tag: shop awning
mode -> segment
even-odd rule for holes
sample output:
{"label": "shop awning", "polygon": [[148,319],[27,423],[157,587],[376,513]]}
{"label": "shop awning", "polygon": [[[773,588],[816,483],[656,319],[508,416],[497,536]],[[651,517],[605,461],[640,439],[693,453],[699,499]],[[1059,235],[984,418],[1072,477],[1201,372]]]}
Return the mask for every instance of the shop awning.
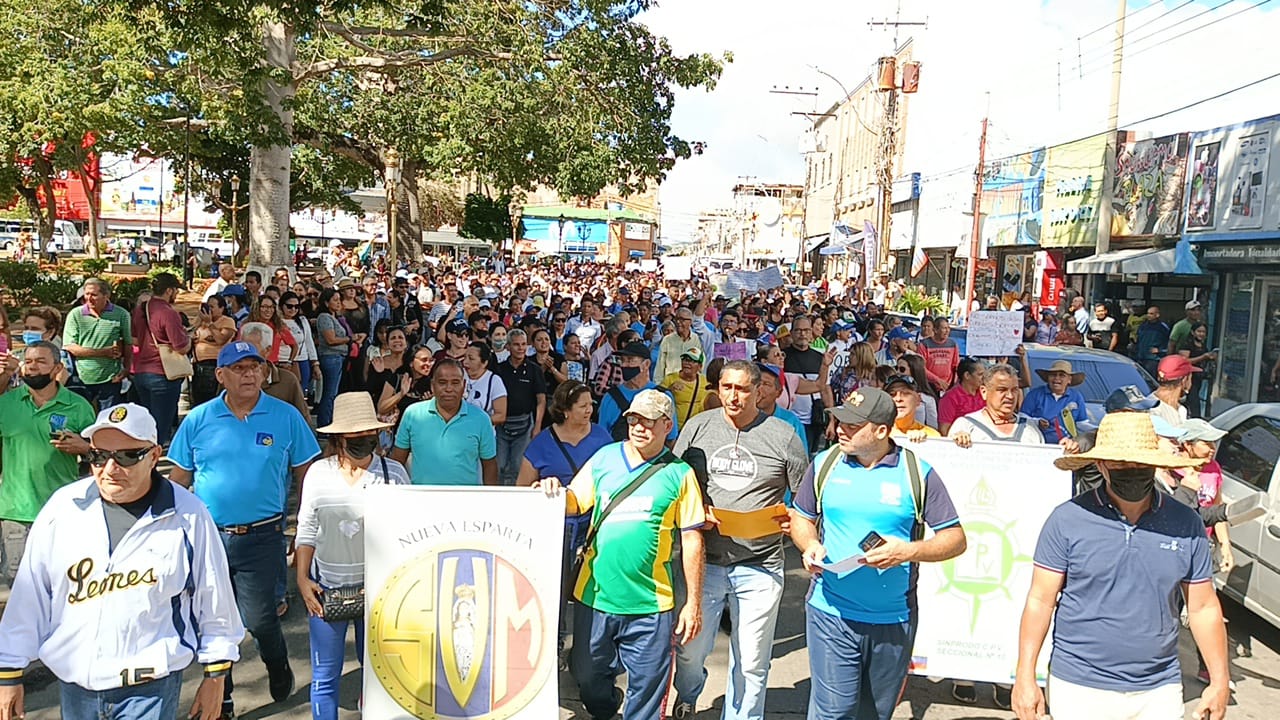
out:
{"label": "shop awning", "polygon": [[805,249],[805,254],[812,252],[830,239],[830,235],[828,234],[821,235],[812,237],[806,240]]}
{"label": "shop awning", "polygon": [[1115,250],[1067,262],[1067,274],[1109,274],[1132,273],[1171,272],[1173,267],[1171,254],[1168,270],[1130,269],[1128,263],[1138,261],[1145,256],[1155,254],[1161,251],[1151,248],[1132,248],[1128,249]]}

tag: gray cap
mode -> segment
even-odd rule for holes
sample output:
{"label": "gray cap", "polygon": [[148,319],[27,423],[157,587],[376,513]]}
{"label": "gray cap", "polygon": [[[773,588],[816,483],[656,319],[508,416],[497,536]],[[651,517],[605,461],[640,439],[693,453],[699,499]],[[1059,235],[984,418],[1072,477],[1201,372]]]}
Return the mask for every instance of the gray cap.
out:
{"label": "gray cap", "polygon": [[864,387],[850,393],[841,405],[827,411],[840,423],[856,425],[868,422],[877,425],[892,425],[897,417],[897,410],[890,396],[878,388]]}
{"label": "gray cap", "polygon": [[664,417],[675,422],[675,408],[672,399],[665,393],[655,389],[646,389],[639,392],[632,401],[624,415],[637,415],[650,420],[655,420]]}

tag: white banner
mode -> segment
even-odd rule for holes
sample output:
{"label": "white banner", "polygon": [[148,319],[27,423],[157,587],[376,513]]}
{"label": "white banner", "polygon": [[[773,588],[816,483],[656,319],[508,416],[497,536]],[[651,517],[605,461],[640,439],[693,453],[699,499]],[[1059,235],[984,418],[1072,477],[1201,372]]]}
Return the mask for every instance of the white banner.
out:
{"label": "white banner", "polygon": [[776,266],[770,266],[757,271],[734,269],[729,270],[721,291],[726,297],[736,297],[744,290],[750,293],[769,290],[774,288],[781,287],[784,283],[780,268]]}
{"label": "white banner", "polygon": [[537,490],[522,488],[465,488],[372,486],[366,490],[366,517],[374,520],[365,525],[367,647],[364,677],[364,716],[378,719],[551,718],[558,716],[557,640],[564,510],[563,498],[550,499]]}
{"label": "white banner", "polygon": [[968,323],[966,341],[966,354],[973,357],[997,357],[1014,355],[1017,346],[1023,342],[1023,325],[1026,317],[1022,311],[988,311],[984,310],[971,313]]}
{"label": "white banner", "polygon": [[[1016,668],[1020,619],[1033,572],[1033,557],[1040,530],[1052,509],[1071,498],[1071,473],[1054,468],[1052,461],[1062,455],[1057,446],[1028,446],[1009,443],[975,443],[971,449],[958,448],[951,440],[933,440],[917,445],[907,444],[936,469],[954,503],[967,537],[967,551],[946,563],[922,563],[918,580],[919,622],[912,658],[912,673],[919,675],[998,683],[1012,683]],[[1044,682],[1052,636],[1050,630],[1037,665],[1037,677]]]}
{"label": "white banner", "polygon": [[691,279],[694,258],[687,256],[663,256],[662,261],[665,280],[687,280]]}

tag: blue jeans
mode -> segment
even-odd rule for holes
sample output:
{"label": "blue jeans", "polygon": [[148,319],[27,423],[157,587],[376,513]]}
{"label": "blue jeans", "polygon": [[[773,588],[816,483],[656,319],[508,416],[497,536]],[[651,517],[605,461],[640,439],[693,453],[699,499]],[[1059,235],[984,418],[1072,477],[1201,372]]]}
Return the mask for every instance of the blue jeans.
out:
{"label": "blue jeans", "polygon": [[70,683],[60,682],[60,703],[61,717],[65,720],[173,720],[179,713],[179,698],[182,682],[182,670],[176,670],[165,677],[138,685],[103,691],[92,691]]}
{"label": "blue jeans", "polygon": [[345,643],[348,625],[354,625],[356,638],[355,647],[358,661],[362,664],[365,629],[363,621],[355,622],[344,621],[330,622],[318,617],[308,616],[312,667],[312,680],[310,694],[313,719],[318,720],[337,720],[338,694],[345,654]]}
{"label": "blue jeans", "polygon": [[139,373],[133,376],[133,387],[139,397],[139,403],[149,411],[157,425],[158,444],[167,445],[171,437],[177,413],[182,384],[182,380],[168,380],[163,374],[149,373]]}
{"label": "blue jeans", "polygon": [[677,693],[677,703],[695,704],[704,687],[706,677],[705,662],[713,649],[722,614],[727,609],[733,622],[727,685],[722,716],[725,720],[763,720],[769,668],[779,605],[783,590],[783,575],[763,567],[747,565],[723,566],[707,564],[702,591],[702,630],[689,644],[677,647],[674,687]]}
{"label": "blue jeans", "polygon": [[334,400],[339,391],[345,357],[341,355],[321,355],[319,359],[322,376],[322,394],[317,406],[317,427],[323,427],[329,425],[332,421]]}
{"label": "blue jeans", "polygon": [[811,672],[811,689],[808,720],[890,720],[905,685],[916,628],[915,621],[887,624],[871,624],[847,620],[806,606],[806,636]]}
{"label": "blue jeans", "polygon": [[524,453],[531,441],[530,433],[534,417],[533,413],[508,418],[508,422],[515,433],[509,432],[506,424],[496,428],[496,444],[499,484],[505,486],[514,486],[524,459]]}
{"label": "blue jeans", "polygon": [[122,402],[121,396],[122,382],[108,382],[98,384],[77,386],[73,391],[85,398],[99,412]]}
{"label": "blue jeans", "polygon": [[613,718],[622,704],[616,685],[616,677],[624,670],[628,675],[623,720],[655,720],[663,717],[673,658],[673,611],[644,615],[613,615],[578,604],[574,614],[574,640],[570,670],[579,687],[580,697],[592,718]]}
{"label": "blue jeans", "polygon": [[[234,535],[224,532],[220,533],[227,556],[231,581],[235,592],[237,605],[243,623],[253,636],[261,658],[269,669],[278,669],[288,665],[287,649],[280,619],[276,613],[276,589],[281,569],[281,559],[286,553],[287,545],[282,526],[283,520],[244,535]],[[224,704],[230,702],[234,684],[228,675],[224,696]]]}
{"label": "blue jeans", "polygon": [[311,375],[312,369],[311,360],[297,362],[296,365],[299,371],[301,385],[305,396],[309,401],[313,400],[312,395],[312,386],[311,388],[312,379]]}

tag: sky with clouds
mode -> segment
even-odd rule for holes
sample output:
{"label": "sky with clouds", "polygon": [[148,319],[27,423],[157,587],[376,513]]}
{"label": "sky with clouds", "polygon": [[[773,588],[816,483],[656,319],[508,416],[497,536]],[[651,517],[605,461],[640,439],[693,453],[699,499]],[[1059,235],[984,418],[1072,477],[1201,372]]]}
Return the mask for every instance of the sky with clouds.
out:
{"label": "sky with clouds", "polygon": [[[852,89],[868,75],[879,56],[892,53],[893,31],[867,27],[870,20],[893,19],[900,3],[902,21],[927,21],[927,27],[902,27],[898,39],[914,38],[914,58],[922,63],[919,93],[910,98],[905,165],[897,171],[942,176],[976,164],[981,118],[990,113],[988,157],[997,157],[1098,133],[1106,128],[1116,0],[700,0],[662,0],[639,20],[669,39],[677,52],[734,53],[714,91],[679,91],[672,126],[680,137],[707,142],[705,154],[680,162],[661,186],[663,237],[677,242],[690,236],[700,210],[732,206],[732,186],[740,181],[804,183],[804,164],[798,141],[810,122],[793,111],[822,111],[841,98],[840,86],[812,68],[818,67]],[[1280,2],[1266,0],[1128,0],[1120,128],[1160,134],[1205,129],[1280,113],[1280,77],[1157,120],[1146,119],[1280,72]],[[771,94],[769,90],[786,86],[818,91],[818,98]]]}

